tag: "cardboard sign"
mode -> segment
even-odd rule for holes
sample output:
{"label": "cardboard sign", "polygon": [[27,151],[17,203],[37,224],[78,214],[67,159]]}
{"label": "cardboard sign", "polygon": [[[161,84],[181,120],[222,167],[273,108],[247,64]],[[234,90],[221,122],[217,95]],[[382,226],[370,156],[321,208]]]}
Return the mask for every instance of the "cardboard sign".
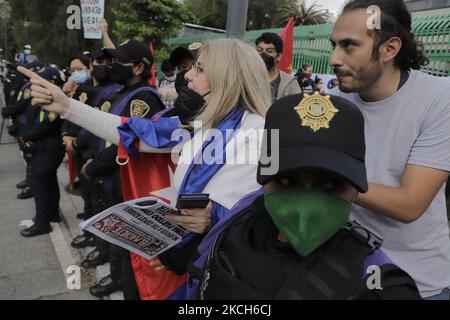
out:
{"label": "cardboard sign", "polygon": [[104,18],[105,0],[81,0],[82,22],[83,20],[84,38],[87,39],[102,39],[102,34],[100,26],[100,21]]}

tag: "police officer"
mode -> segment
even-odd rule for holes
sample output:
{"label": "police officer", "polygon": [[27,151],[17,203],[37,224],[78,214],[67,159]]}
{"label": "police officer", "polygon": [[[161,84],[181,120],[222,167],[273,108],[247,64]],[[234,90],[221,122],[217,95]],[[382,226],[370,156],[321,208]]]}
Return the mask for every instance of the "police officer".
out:
{"label": "police officer", "polygon": [[[294,95],[278,100],[268,112],[266,126],[268,137],[263,144],[263,155],[269,155],[267,159],[262,158],[258,170],[258,182],[265,186],[263,190],[244,199],[229,215],[226,219],[211,230],[199,248],[206,248],[190,268],[190,290],[187,299],[246,299],[263,300],[268,299],[307,300],[340,299],[421,299],[413,278],[393,264],[380,248],[382,240],[356,222],[348,223],[353,202],[358,192],[365,193],[368,189],[365,166],[364,118],[358,108],[347,100],[334,96],[322,96],[317,93],[311,96]],[[378,267],[382,291],[367,285],[372,272],[370,267]],[[271,130],[279,130],[279,141],[272,141]]]}
{"label": "police officer", "polygon": [[[95,94],[88,100],[90,106],[108,112],[112,101],[118,91],[122,89],[122,86],[113,82],[110,71],[112,62],[110,58],[106,57],[102,49],[93,51],[91,55],[92,59],[90,67]],[[81,167],[78,175],[80,182],[83,198],[85,201],[85,212],[78,215],[78,218],[86,220],[103,211],[103,201],[101,193],[101,187],[97,179],[87,179],[81,172]],[[71,149],[73,150],[75,157],[80,159],[82,166],[87,162],[91,162],[98,153],[100,140],[91,133],[81,130],[78,138],[71,142]],[[96,240],[95,236],[85,231],[82,235],[75,237],[71,244],[75,248],[79,249],[96,245]],[[109,258],[109,245],[100,239],[97,239],[97,243],[102,242],[105,248],[106,254]]]}
{"label": "police officer", "polygon": [[[57,178],[57,170],[63,160],[64,154],[64,148],[61,143],[60,137],[61,123],[62,121],[59,116],[38,107],[30,107],[27,122],[28,129],[22,134],[20,138],[26,146],[33,150],[32,169],[31,188],[35,199],[36,213],[34,219],[35,225],[21,231],[22,237],[33,237],[52,232],[50,222],[60,222],[59,207],[60,193]],[[47,68],[39,74],[44,78],[59,86],[63,85],[59,71],[52,68]]]}
{"label": "police officer", "polygon": [[[1,111],[4,118],[11,117],[13,121],[13,128],[10,129],[10,134],[14,136],[20,137],[26,128],[27,116],[27,108],[30,104],[31,100],[31,85],[27,80],[20,76],[16,76],[14,81],[19,83],[25,81],[21,86],[20,90],[18,91],[15,103],[8,105]],[[26,179],[23,181],[17,184],[17,188],[23,191],[17,195],[18,199],[23,200],[33,198],[30,186],[32,169],[31,164],[31,156],[30,149],[24,145],[23,141],[19,137],[18,141],[19,147],[23,154],[24,159],[26,163]],[[25,66],[34,72],[38,72],[45,67],[44,63],[38,60],[35,60]]]}
{"label": "police officer", "polygon": [[[150,49],[142,42],[135,40],[129,40],[115,49],[104,49],[106,56],[112,58],[111,76],[114,81],[124,87],[117,95],[109,106],[108,105],[101,107],[105,112],[108,108],[109,113],[126,117],[141,117],[150,118],[164,109],[164,105],[159,96],[156,88],[148,84],[154,59]],[[101,141],[98,154],[93,160],[85,165],[82,170],[86,177],[102,181],[103,201],[105,209],[122,202],[118,165],[116,161],[117,153],[117,147],[106,141]],[[104,278],[95,286],[90,289],[91,294],[97,297],[102,297],[122,288],[126,299],[139,299],[139,294],[136,285],[128,251],[112,245],[110,253],[111,265],[111,275]],[[107,259],[103,252],[94,250],[82,264],[83,267],[96,267]]]}
{"label": "police officer", "polygon": [[[65,84],[63,89],[71,97],[89,105],[93,105],[93,100],[97,96],[97,91],[93,84],[93,80],[91,79],[90,60],[88,56],[84,55],[78,55],[71,59],[70,64],[70,71],[71,75],[69,79]],[[85,162],[81,153],[73,152],[72,144],[79,136],[82,131],[80,127],[69,122],[65,121],[62,128],[62,137],[63,143],[66,147],[66,151],[69,158],[69,172],[75,173],[79,181],[79,191],[82,193],[76,193],[72,185],[66,191],[79,195],[83,198],[84,205],[82,214],[90,214],[93,210],[90,196],[86,181],[80,176],[80,171]]]}

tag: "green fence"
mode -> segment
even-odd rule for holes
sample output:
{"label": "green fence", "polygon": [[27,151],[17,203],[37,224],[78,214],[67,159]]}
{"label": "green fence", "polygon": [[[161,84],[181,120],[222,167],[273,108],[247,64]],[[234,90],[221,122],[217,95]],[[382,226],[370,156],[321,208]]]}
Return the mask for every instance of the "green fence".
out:
{"label": "green fence", "polygon": [[[413,31],[425,47],[426,56],[430,59],[430,64],[423,69],[428,73],[440,76],[450,76],[450,13],[445,14],[436,14],[425,16],[421,16],[413,18]],[[295,28],[294,39],[294,51],[293,68],[298,69],[301,64],[306,63],[313,65],[315,72],[327,74],[332,73],[332,69],[328,64],[328,58],[332,49],[331,45],[329,40],[333,29],[333,24],[305,26],[300,26]],[[206,41],[215,39],[224,38],[226,34],[218,34],[216,35],[183,37],[168,39],[167,44],[175,46],[185,46],[196,41]],[[246,41],[253,43],[260,34],[264,32],[269,32],[280,33],[283,29],[269,29],[263,30],[250,31],[246,33]]]}

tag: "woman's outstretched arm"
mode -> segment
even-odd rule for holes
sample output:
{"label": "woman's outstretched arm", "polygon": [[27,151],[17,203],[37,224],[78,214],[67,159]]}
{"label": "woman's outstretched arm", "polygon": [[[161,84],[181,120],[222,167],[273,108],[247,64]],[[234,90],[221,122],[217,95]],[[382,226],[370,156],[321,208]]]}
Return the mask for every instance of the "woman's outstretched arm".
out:
{"label": "woman's outstretched arm", "polygon": [[[120,139],[118,128],[121,124],[121,117],[100,111],[93,108],[78,101],[68,98],[61,89],[57,86],[44,79],[37,74],[23,67],[18,67],[18,71],[29,77],[32,84],[31,91],[32,89],[33,104],[38,105],[50,112],[58,113],[63,118],[91,132],[100,138],[111,142],[118,146]],[[163,149],[153,148],[141,142],[139,151],[147,153],[170,153],[172,149]]]}

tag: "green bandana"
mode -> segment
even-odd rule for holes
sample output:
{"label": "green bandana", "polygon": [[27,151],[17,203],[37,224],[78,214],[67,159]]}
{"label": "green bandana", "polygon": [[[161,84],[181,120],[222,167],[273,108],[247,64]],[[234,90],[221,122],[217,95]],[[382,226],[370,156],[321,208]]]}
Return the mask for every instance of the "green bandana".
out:
{"label": "green bandana", "polygon": [[292,189],[286,191],[270,193],[265,195],[265,206],[282,235],[286,237],[292,246],[301,256],[306,257],[316,250],[348,223],[349,218],[352,205],[351,203],[331,194],[316,190],[306,190]]}

